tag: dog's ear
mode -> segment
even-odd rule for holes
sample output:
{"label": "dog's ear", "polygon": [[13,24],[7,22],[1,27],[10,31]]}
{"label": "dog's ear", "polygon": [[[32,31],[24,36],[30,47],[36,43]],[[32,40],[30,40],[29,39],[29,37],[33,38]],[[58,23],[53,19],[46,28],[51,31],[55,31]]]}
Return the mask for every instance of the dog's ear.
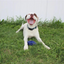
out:
{"label": "dog's ear", "polygon": [[36,17],[38,16],[34,13],[34,14]]}
{"label": "dog's ear", "polygon": [[37,18],[37,20],[39,20],[38,16],[34,13],[34,14]]}
{"label": "dog's ear", "polygon": [[27,16],[27,14],[25,17],[25,21]]}

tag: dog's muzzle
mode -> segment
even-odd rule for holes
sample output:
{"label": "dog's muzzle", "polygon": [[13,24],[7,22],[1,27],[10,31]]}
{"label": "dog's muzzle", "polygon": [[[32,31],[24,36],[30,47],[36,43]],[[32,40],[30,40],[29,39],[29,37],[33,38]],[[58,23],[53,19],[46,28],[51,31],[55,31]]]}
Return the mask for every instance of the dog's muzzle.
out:
{"label": "dog's muzzle", "polygon": [[34,24],[36,20],[32,19],[27,19],[27,22],[31,25],[33,25]]}
{"label": "dog's muzzle", "polygon": [[35,14],[29,14],[31,15],[27,15],[26,20],[27,18],[27,22],[31,25],[33,25],[37,20],[37,18],[33,15]]}

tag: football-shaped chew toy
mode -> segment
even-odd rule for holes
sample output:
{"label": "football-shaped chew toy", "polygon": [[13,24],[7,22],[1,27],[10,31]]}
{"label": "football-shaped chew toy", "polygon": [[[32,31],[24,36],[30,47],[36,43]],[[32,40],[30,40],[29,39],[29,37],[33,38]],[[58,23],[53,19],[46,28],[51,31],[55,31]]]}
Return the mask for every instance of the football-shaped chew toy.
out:
{"label": "football-shaped chew toy", "polygon": [[28,41],[28,43],[27,41],[28,45],[32,45],[37,44],[33,41]]}

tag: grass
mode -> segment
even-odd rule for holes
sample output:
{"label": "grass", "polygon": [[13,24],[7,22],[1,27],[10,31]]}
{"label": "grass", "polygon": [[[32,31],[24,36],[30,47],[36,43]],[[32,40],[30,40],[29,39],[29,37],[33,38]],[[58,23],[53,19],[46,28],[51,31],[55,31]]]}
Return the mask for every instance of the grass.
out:
{"label": "grass", "polygon": [[32,40],[36,42],[37,44],[38,45],[29,46],[29,50],[24,51],[23,48],[24,44],[23,37],[23,33],[21,30],[20,32],[16,34],[15,32],[19,29],[22,23],[23,20],[25,24],[25,20],[24,19],[18,20],[15,21],[17,22],[11,21],[13,22],[9,22],[7,19],[5,22],[4,18],[0,23],[0,64],[64,64],[64,23],[61,22],[61,20],[58,20],[54,19],[50,22],[39,22],[39,31],[41,39],[45,42],[45,44],[49,46],[49,47],[52,49],[48,50],[40,43],[34,38],[28,39],[31,40]]}

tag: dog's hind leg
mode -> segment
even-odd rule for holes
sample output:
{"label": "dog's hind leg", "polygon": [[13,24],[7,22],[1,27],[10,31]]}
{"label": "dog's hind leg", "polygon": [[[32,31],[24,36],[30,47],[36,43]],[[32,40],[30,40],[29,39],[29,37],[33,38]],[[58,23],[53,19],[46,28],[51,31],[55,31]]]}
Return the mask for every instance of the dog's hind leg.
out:
{"label": "dog's hind leg", "polygon": [[39,36],[35,38],[45,46],[43,47],[47,47],[45,48],[49,49],[51,48],[46,45],[45,44],[41,39]]}

